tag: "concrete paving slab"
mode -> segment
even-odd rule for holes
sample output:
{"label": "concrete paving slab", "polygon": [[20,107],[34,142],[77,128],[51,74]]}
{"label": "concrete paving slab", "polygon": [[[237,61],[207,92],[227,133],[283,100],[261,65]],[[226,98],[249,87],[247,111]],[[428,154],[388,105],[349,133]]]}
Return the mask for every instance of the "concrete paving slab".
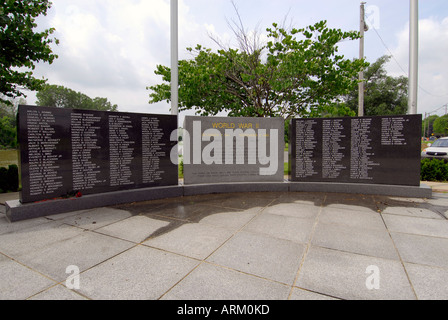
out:
{"label": "concrete paving slab", "polygon": [[69,275],[66,272],[67,267],[74,265],[79,268],[80,272],[84,271],[134,246],[134,244],[129,242],[90,232],[85,232],[75,237],[56,242],[36,250],[20,257],[20,261],[43,274],[48,276],[57,281],[65,281]]}
{"label": "concrete paving slab", "polygon": [[296,275],[302,257],[305,250],[305,245],[260,234],[256,234],[243,231],[237,234],[214,253],[207,261],[264,278],[280,282],[288,285],[292,285]]}
{"label": "concrete paving slab", "polygon": [[127,211],[111,208],[104,207],[104,208],[93,209],[91,210],[81,211],[75,215],[71,215],[62,219],[59,219],[60,222],[81,228],[90,230],[94,230],[116,222],[133,216]]}
{"label": "concrete paving slab", "polygon": [[97,229],[96,232],[132,242],[136,243],[140,243],[148,239],[151,235],[155,233],[162,228],[167,227],[170,223],[168,222],[144,216],[135,216],[122,220],[101,228]]}
{"label": "concrete paving slab", "polygon": [[58,301],[65,300],[69,301],[68,300],[72,301],[79,300],[89,300],[86,298],[72,290],[66,288],[65,286],[61,285],[57,285],[35,295],[28,299],[29,300],[37,300],[42,301],[46,300],[49,301],[60,300]]}
{"label": "concrete paving slab", "polygon": [[100,300],[153,300],[158,299],[167,292],[194,269],[199,263],[199,261],[185,257],[140,245],[135,247],[80,274],[80,289],[76,291],[91,299]]}
{"label": "concrete paving slab", "polygon": [[60,223],[60,222],[55,221],[36,225],[32,227],[1,235],[0,248],[0,253],[4,253],[13,258],[21,260],[20,259],[41,249],[71,238],[78,236],[84,232],[82,229]]}
{"label": "concrete paving slab", "polygon": [[263,212],[263,213],[256,217],[248,226],[244,228],[245,231],[267,235],[276,238],[301,243],[308,243],[314,224],[314,219],[304,219],[281,215],[271,214],[267,214]]}
{"label": "concrete paving slab", "polygon": [[201,260],[205,259],[210,255],[232,236],[233,232],[227,229],[209,225],[194,223],[186,223],[175,229],[170,232],[148,240],[142,243],[145,245]]}
{"label": "concrete paving slab", "polygon": [[207,263],[203,263],[165,295],[161,300],[285,300],[288,298],[290,287],[282,284],[232,270]]}
{"label": "concrete paving slab", "polygon": [[[401,262],[379,258],[315,247],[312,246],[306,257],[302,268],[299,273],[298,280],[295,286],[315,292],[342,299],[355,300],[411,300],[416,298]],[[376,266],[379,271],[379,289],[369,290],[366,284],[368,277],[372,275],[365,272],[369,266]]]}
{"label": "concrete paving slab", "polygon": [[5,215],[0,215],[0,235],[8,233],[20,232],[18,231],[31,228],[40,224],[48,223],[49,221],[48,219],[44,218],[40,218],[29,220],[22,221],[15,223],[10,223],[7,219]]}
{"label": "concrete paving slab", "polygon": [[338,299],[309,291],[297,288],[293,288],[292,292],[289,298],[289,300],[299,300],[303,301],[307,300],[312,301],[335,300],[340,300]]}
{"label": "concrete paving slab", "polygon": [[360,228],[353,228],[353,227],[341,224],[335,224],[319,223],[313,236],[312,243],[313,245],[337,250],[394,260],[400,260],[393,243],[387,230],[383,230]]}
{"label": "concrete paving slab", "polygon": [[327,195],[326,193],[301,192],[291,192],[285,193],[280,194],[276,201],[271,205],[275,205],[277,203],[293,203],[305,205],[309,205],[317,207],[321,207],[323,204]]}
{"label": "concrete paving slab", "polygon": [[444,219],[440,214],[429,209],[424,208],[402,207],[386,207],[382,212],[383,214],[387,214],[405,216],[415,217],[419,218],[436,219],[442,220]]}
{"label": "concrete paving slab", "polygon": [[321,213],[319,218],[319,222],[329,224],[338,224],[348,226],[355,229],[370,229],[384,231],[385,227],[380,214],[376,212],[368,210],[347,210],[342,208],[336,207],[324,207]]}
{"label": "concrete paving slab", "polygon": [[214,211],[210,214],[202,218],[198,223],[202,223],[212,225],[231,230],[235,232],[242,228],[254,218],[258,214],[261,209],[255,208],[251,209],[237,211],[231,210],[221,210],[218,212]]}
{"label": "concrete paving slab", "polygon": [[391,232],[392,238],[404,262],[408,262],[418,264],[439,267],[444,268],[448,268],[448,239],[424,236]]}
{"label": "concrete paving slab", "polygon": [[[274,203],[270,205],[263,210],[263,213],[277,215],[287,216],[297,218],[313,219],[317,216],[321,209],[321,206],[317,206],[307,203],[294,202],[292,203]],[[281,199],[276,201],[285,201],[285,199]]]}
{"label": "concrete paving slab", "polygon": [[374,196],[369,195],[353,194],[337,194],[329,193],[326,197],[323,206],[327,208],[332,208],[348,210],[360,211],[377,212],[378,208]]}
{"label": "concrete paving slab", "polygon": [[410,279],[412,283],[416,293],[419,300],[448,300],[448,287],[445,279],[448,279],[448,269],[444,269],[440,268],[425,266],[414,264],[406,263],[405,266]]}
{"label": "concrete paving slab", "polygon": [[27,267],[0,254],[0,273],[1,277],[0,286],[0,300],[23,300],[50,287],[55,285],[57,283],[50,279]]}
{"label": "concrete paving slab", "polygon": [[247,194],[227,194],[213,200],[213,202],[208,204],[224,208],[232,208],[237,210],[253,208],[264,208],[270,204],[276,199],[274,195],[270,193],[265,194],[263,193],[251,193]]}
{"label": "concrete paving slab", "polygon": [[423,235],[436,237],[447,238],[448,240],[448,220],[441,220],[422,218],[411,217],[383,214],[383,217],[388,229],[393,232],[409,233],[410,234]]}

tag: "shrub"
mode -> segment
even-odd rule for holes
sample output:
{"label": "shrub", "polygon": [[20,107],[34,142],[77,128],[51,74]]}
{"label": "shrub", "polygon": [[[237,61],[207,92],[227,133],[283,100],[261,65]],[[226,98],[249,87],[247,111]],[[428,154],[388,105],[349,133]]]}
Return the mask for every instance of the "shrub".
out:
{"label": "shrub", "polygon": [[421,167],[421,181],[448,181],[448,164],[444,160],[434,159],[423,159]]}

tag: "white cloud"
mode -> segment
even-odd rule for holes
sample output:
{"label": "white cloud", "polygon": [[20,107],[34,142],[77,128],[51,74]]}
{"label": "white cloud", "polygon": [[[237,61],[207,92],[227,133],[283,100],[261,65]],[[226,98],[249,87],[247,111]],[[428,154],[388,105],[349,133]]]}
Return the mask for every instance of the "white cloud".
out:
{"label": "white cloud", "polygon": [[[441,19],[433,18],[421,19],[419,23],[419,99],[418,108],[419,113],[432,112],[448,102],[448,55],[445,53],[448,52],[448,17]],[[388,67],[389,72],[395,76],[402,75],[408,76],[409,60],[409,23],[397,34],[398,46],[392,52],[398,63],[392,59]]]}
{"label": "white cloud", "polygon": [[[159,83],[162,79],[154,74],[157,64],[170,66],[170,0],[134,0],[130,1],[116,0],[54,0],[49,16],[41,20],[44,27],[55,27],[56,31],[55,35],[60,41],[60,45],[53,49],[60,56],[52,65],[42,64],[36,69],[35,76],[48,78],[50,84],[56,84],[65,86],[93,97],[106,97],[123,111],[168,113],[170,108],[165,102],[152,106],[148,104],[149,94],[145,87]],[[194,47],[199,43],[207,45],[212,43],[207,32],[216,30],[213,22],[204,23],[196,21],[196,17],[190,14],[189,4],[184,0],[179,0],[179,59],[190,58],[185,49],[187,47]]]}

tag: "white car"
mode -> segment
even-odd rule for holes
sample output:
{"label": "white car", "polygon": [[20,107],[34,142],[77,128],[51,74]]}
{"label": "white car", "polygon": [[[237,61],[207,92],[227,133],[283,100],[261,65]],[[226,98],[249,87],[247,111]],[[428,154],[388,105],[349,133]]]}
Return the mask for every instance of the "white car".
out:
{"label": "white car", "polygon": [[432,158],[448,160],[448,137],[444,137],[446,138],[441,138],[437,140],[432,144],[429,144],[429,147],[422,152],[421,157],[424,158]]}

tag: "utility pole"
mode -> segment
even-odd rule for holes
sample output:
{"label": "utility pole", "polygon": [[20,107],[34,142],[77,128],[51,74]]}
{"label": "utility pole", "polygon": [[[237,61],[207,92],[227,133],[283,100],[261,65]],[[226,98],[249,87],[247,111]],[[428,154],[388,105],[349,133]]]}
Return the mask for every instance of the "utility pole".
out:
{"label": "utility pole", "polygon": [[[364,4],[365,6],[366,2],[361,2],[360,15],[360,44],[359,57],[360,59],[364,59],[364,35],[368,28],[365,22],[365,9]],[[362,70],[359,74],[359,95],[358,112],[358,116],[363,118],[364,114],[364,71]]]}
{"label": "utility pole", "polygon": [[419,27],[418,0],[410,0],[410,53],[409,57],[410,61],[409,64],[409,91],[408,114],[417,114],[418,84],[418,68],[419,46]]}
{"label": "utility pole", "polygon": [[178,115],[178,105],[179,101],[178,94],[178,48],[178,0],[171,0],[171,111],[172,115]]}
{"label": "utility pole", "polygon": [[429,122],[428,117],[426,112],[425,111],[424,124],[423,122],[424,126],[424,130],[423,130],[425,141],[427,136],[426,131],[427,133],[426,129],[427,129],[426,125],[428,121],[428,128],[429,126]]}

